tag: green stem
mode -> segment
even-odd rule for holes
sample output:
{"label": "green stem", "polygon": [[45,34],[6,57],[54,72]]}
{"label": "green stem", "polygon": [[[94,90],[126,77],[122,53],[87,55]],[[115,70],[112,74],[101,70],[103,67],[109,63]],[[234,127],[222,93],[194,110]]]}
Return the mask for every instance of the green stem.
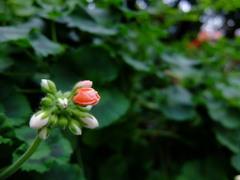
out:
{"label": "green stem", "polygon": [[33,146],[30,146],[28,150],[14,163],[1,172],[0,176],[0,180],[4,180],[5,179],[14,173],[28,160],[37,149],[40,144],[43,140],[41,139],[37,136],[34,141],[32,145]]}

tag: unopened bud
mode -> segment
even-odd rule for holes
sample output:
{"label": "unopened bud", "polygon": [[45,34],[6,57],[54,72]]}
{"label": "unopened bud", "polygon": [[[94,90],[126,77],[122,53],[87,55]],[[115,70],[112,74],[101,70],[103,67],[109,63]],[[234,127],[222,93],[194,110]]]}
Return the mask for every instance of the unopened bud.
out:
{"label": "unopened bud", "polygon": [[82,133],[81,127],[80,123],[75,120],[71,120],[69,124],[69,129],[73,134],[77,135],[81,135]]}
{"label": "unopened bud", "polygon": [[54,82],[51,81],[46,79],[42,79],[41,83],[41,87],[43,91],[47,93],[54,94],[56,93],[56,87],[54,83]]}
{"label": "unopened bud", "polygon": [[99,124],[96,118],[92,115],[90,116],[92,117],[84,117],[80,119],[86,123],[86,124],[83,125],[84,127],[92,129],[98,127],[99,125]]}
{"label": "unopened bud", "polygon": [[58,125],[58,119],[57,115],[53,114],[52,113],[49,119],[49,125],[52,127],[54,127]]}
{"label": "unopened bud", "polygon": [[66,108],[68,104],[68,100],[65,98],[61,99],[63,98],[58,98],[58,103],[62,109],[65,109]]}
{"label": "unopened bud", "polygon": [[234,180],[240,180],[240,175],[238,175],[234,177]]}
{"label": "unopened bud", "polygon": [[50,128],[49,127],[45,127],[41,129],[38,131],[38,136],[43,140],[44,140],[49,136],[50,132]]}
{"label": "unopened bud", "polygon": [[39,111],[41,112],[36,113],[31,117],[30,122],[30,124],[29,122],[31,128],[34,129],[39,129],[46,125],[48,123],[50,114],[47,112]]}
{"label": "unopened bud", "polygon": [[64,116],[60,116],[58,120],[58,124],[60,128],[65,129],[68,124],[68,121],[66,117]]}
{"label": "unopened bud", "polygon": [[45,97],[43,99],[42,97],[41,104],[42,106],[47,107],[51,107],[52,106],[52,102],[51,98]]}
{"label": "unopened bud", "polygon": [[88,80],[83,80],[85,81],[81,81],[76,84],[75,84],[74,88],[78,87],[85,88],[91,88],[93,83],[92,81]]}

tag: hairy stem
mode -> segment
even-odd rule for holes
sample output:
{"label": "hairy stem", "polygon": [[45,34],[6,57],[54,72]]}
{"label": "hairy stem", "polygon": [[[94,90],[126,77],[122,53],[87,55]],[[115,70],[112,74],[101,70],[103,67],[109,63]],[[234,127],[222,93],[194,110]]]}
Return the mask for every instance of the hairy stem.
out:
{"label": "hairy stem", "polygon": [[38,148],[40,144],[43,140],[41,139],[37,136],[34,141],[32,145],[33,146],[30,146],[28,150],[15,162],[11,165],[1,172],[0,176],[0,180],[4,180],[5,179],[14,173],[28,160],[37,149]]}

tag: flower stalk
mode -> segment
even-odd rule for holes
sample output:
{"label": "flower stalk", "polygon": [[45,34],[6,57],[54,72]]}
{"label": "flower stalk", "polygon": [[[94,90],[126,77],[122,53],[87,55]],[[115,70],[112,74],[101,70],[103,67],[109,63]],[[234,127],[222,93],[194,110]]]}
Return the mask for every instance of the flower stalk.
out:
{"label": "flower stalk", "polygon": [[4,180],[5,179],[11,175],[19,169],[32,155],[37,149],[43,140],[37,136],[34,141],[33,143],[25,153],[15,162],[0,173],[0,180]]}

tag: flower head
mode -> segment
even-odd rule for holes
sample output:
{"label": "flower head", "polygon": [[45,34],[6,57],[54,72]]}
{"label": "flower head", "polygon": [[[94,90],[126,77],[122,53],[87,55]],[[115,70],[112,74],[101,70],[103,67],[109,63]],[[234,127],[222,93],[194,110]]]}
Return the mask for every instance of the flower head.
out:
{"label": "flower head", "polygon": [[81,106],[94,105],[95,105],[99,102],[100,98],[100,95],[99,97],[98,92],[91,88],[80,88],[82,89],[77,89],[78,94],[73,97],[73,100]]}
{"label": "flower head", "polygon": [[92,81],[87,80],[78,82],[72,90],[62,93],[61,91],[57,91],[55,84],[51,81],[46,79],[42,79],[41,84],[42,90],[48,94],[42,98],[41,103],[40,110],[32,116],[29,123],[31,128],[38,130],[38,135],[41,139],[45,140],[50,133],[51,128],[58,127],[62,129],[67,129],[71,132],[76,135],[82,135],[82,127],[90,128],[92,129],[100,126],[96,118],[87,112],[91,110],[92,106],[98,104],[100,97],[97,92],[92,88]]}

